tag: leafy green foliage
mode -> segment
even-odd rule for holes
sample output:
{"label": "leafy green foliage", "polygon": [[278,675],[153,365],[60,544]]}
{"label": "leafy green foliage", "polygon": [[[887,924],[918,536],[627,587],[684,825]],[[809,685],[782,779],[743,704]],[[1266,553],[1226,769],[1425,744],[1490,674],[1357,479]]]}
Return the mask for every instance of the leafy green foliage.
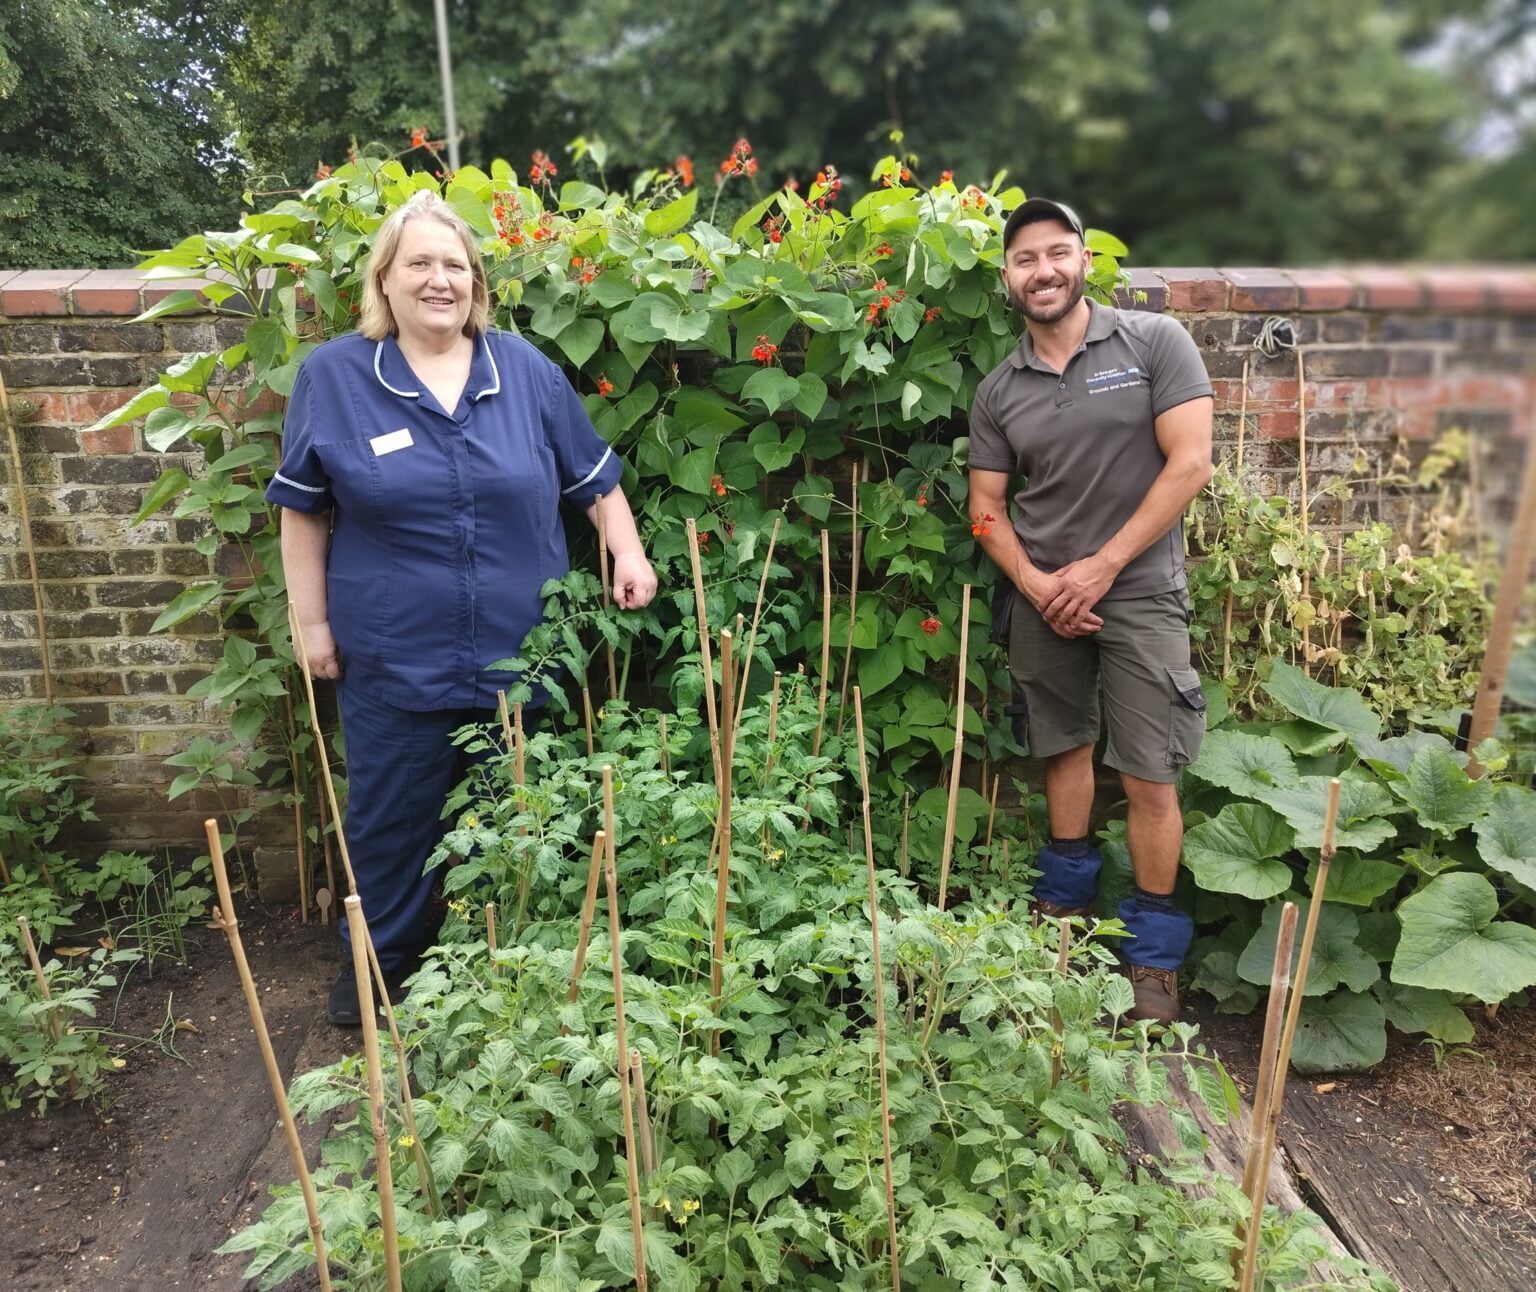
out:
{"label": "leafy green foliage", "polygon": [[1391,967],[1396,982],[1466,994],[1494,1003],[1536,982],[1536,929],[1509,921],[1497,921],[1498,896],[1488,880],[1477,874],[1440,874],[1402,904],[1399,910],[1403,931]]}
{"label": "leafy green foliage", "polygon": [[[1261,494],[1256,478],[1223,464],[1191,510],[1189,588],[1193,609],[1191,635],[1204,674],[1223,678],[1239,716],[1292,717],[1267,732],[1296,753],[1319,754],[1340,748],[1346,735],[1362,758],[1389,757],[1404,728],[1445,710],[1469,707],[1475,695],[1495,570],[1481,557],[1468,558],[1472,537],[1453,530],[1465,491],[1466,433],[1453,429],[1443,433],[1419,478],[1394,471],[1387,482],[1416,499],[1427,518],[1422,532],[1399,532],[1378,522],[1333,539],[1302,522],[1293,503]],[[1328,491],[1348,499],[1367,460],[1364,454]],[[1384,743],[1376,739],[1385,719],[1397,735]]]}
{"label": "leafy green foliage", "polygon": [[95,949],[87,961],[65,967],[52,958],[42,967],[52,993],[45,1000],[18,942],[8,936],[0,942],[0,1066],[0,1108],[15,1109],[30,1101],[40,1114],[65,1095],[82,1100],[99,1092],[105,1076],[123,1066],[103,1038],[104,1029],[94,1022],[102,989],[117,985],[114,966],[132,963],[139,957],[135,951]]}
{"label": "leafy green foliage", "polygon": [[[61,848],[60,834],[76,823],[94,819],[90,801],[77,798],[74,787],[81,779],[65,733],[71,711],[50,704],[22,704],[0,711],[0,937],[0,1106],[13,1107],[30,1098],[41,1111],[67,1091],[80,1099],[96,1093],[102,1076],[116,1067],[94,1019],[100,988],[116,985],[116,967],[152,962],[162,952],[182,958],[182,929],[203,910],[209,893],[197,868],[164,871],[139,854],[108,851],[87,865]],[[45,952],[68,931],[91,945],[55,949],[72,962],[66,968],[51,956],[43,967],[53,998],[46,1001],[23,953],[18,921],[24,918]]]}
{"label": "leafy green foliage", "polygon": [[[583,732],[541,731],[528,742],[525,785],[489,732],[460,733],[481,764],[448,802],[451,826],[438,856],[452,900],[443,939],[403,1005],[421,1144],[405,1137],[393,1090],[388,1120],[403,1259],[411,1287],[616,1288],[634,1280],[623,1139],[606,905],[600,904],[584,972],[573,977],[587,854],[600,816],[600,767],[612,766],[627,1041],[645,1071],[645,1118],[654,1144],[640,1182],[645,1261],[656,1286],[872,1290],[890,1284],[873,993],[885,993],[896,1215],[903,1280],[928,1288],[982,1287],[1012,1269],[1034,1289],[1226,1288],[1237,1191],[1184,1156],[1137,1173],[1121,1157],[1116,1105],[1166,1099],[1169,1067],[1178,1067],[1221,1116],[1237,1092],[1179,1024],[1161,1036],[1122,1022],[1133,995],[1101,943],[1079,941],[1066,976],[1054,971],[1055,931],[1032,928],[1011,883],[974,875],[976,902],[945,914],[928,905],[938,857],[914,848],[909,873],[880,868],[878,918],[888,980],[873,980],[866,868],[847,826],[857,815],[847,731],[814,754],[815,689],[798,677],[786,685],[775,717],[762,697],[747,705],[736,747],[726,948],[719,1001],[711,993],[712,839],[721,806],[695,704],[665,716],[606,702],[588,755]],[[314,1175],[332,1268],[361,1286],[381,1276],[368,1116],[344,1112]],[[310,1262],[298,1191],[285,1186],[257,1224],[234,1236],[224,1250],[250,1252],[249,1276],[271,1288]],[[366,1074],[352,1057],[293,1082],[293,1106],[311,1119],[360,1103]],[[1269,1287],[1293,1285],[1320,1249],[1304,1217],[1265,1226],[1264,1260]],[[901,804],[882,794],[875,807],[875,853],[894,856]],[[500,948],[491,953],[483,935],[485,901],[501,911]],[[1385,1286],[1351,1265],[1329,1287]],[[555,614],[570,613],[568,584],[550,591]],[[433,1189],[420,1187],[419,1148]]]}
{"label": "leafy green foliage", "polygon": [[[1197,941],[1193,984],[1215,996],[1222,1009],[1251,1010],[1270,977],[1282,898],[1306,903],[1317,882],[1331,774],[1341,777],[1335,844],[1318,924],[1294,1060],[1299,1071],[1358,1070],[1379,1061],[1386,1049],[1386,1023],[1441,1044],[1464,1044],[1472,1032],[1461,1006],[1474,1001],[1497,1003],[1536,984],[1536,873],[1530,840],[1536,835],[1536,792],[1488,774],[1474,780],[1465,769],[1466,757],[1436,732],[1418,730],[1381,740],[1379,720],[1352,691],[1324,686],[1278,660],[1263,688],[1293,717],[1217,727],[1194,765],[1185,799],[1197,816],[1186,837],[1186,862],[1197,886],[1222,900],[1205,912],[1220,921],[1220,933]],[[1508,768],[1508,755],[1496,741],[1478,753],[1486,768]],[[1319,747],[1297,736],[1297,720],[1326,735]]]}

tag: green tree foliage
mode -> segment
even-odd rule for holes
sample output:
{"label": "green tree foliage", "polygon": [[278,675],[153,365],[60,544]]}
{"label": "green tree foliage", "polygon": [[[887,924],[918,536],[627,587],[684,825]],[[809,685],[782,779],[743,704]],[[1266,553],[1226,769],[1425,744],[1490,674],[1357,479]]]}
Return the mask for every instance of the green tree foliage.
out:
{"label": "green tree foliage", "polygon": [[[999,168],[1030,189],[1074,197],[1092,218],[1125,231],[1143,263],[1255,263],[1446,254],[1471,258],[1536,254],[1526,195],[1536,194],[1531,78],[1520,55],[1530,38],[1531,0],[1187,0],[1179,5],[1138,0],[916,0],[787,0],[745,7],[723,0],[589,0],[565,6],[454,0],[448,5],[463,160],[550,152],[568,175],[564,146],[578,134],[605,140],[621,173],[691,155],[702,179],[744,134],[760,159],[758,198],[792,174],[804,183],[829,161],[859,188],[898,129],[918,180],[932,184],[945,169],[984,187]],[[406,151],[414,130],[443,135],[432,5],[412,0],[15,0],[0,18],[0,259],[8,263],[127,263],[126,250],[227,221],[233,147],[261,193],[299,187],[371,140]],[[420,150],[405,160],[431,170],[442,163]],[[1502,143],[1487,144],[1488,123],[1503,122]]]}
{"label": "green tree foliage", "polygon": [[196,6],[99,0],[11,0],[0,8],[0,262],[8,266],[85,266],[129,263],[137,250],[158,246],[173,232],[228,225],[237,211],[238,164],[222,143],[225,133],[210,73],[196,66],[192,53],[204,40]]}
{"label": "green tree foliage", "polygon": [[1493,0],[1483,22],[1468,20],[1450,25],[1444,41],[1452,74],[1473,88],[1478,111],[1473,120],[1463,124],[1465,160],[1439,174],[1426,192],[1423,207],[1426,249],[1433,254],[1457,258],[1496,259],[1536,259],[1536,223],[1529,214],[1536,206],[1536,6],[1531,0]]}
{"label": "green tree foliage", "polygon": [[1411,256],[1418,250],[1413,228],[1419,185],[1454,159],[1453,123],[1464,117],[1470,103],[1446,75],[1409,57],[1425,26],[1401,5],[1374,0],[1299,0],[1279,6],[1262,0],[1191,0],[1162,10],[1149,26],[1146,52],[1151,85],[1106,107],[1126,130],[1114,169],[1083,177],[1086,209],[1125,232],[1144,264],[1300,263],[1330,258],[1381,259]]}
{"label": "green tree foliage", "polygon": [[[1413,256],[1424,248],[1426,182],[1444,174],[1483,193],[1483,226],[1508,241],[1527,225],[1506,198],[1536,171],[1531,149],[1493,165],[1467,159],[1463,150],[1488,102],[1448,54],[1447,22],[1467,8],[1437,0],[1197,0],[1166,6],[1134,1],[899,0],[879,7],[845,0],[787,0],[747,7],[720,0],[594,0],[565,9],[461,0],[449,8],[464,159],[558,150],[578,132],[604,139],[629,166],[663,165],[688,152],[704,176],[742,134],[756,145],[764,193],[790,174],[805,181],[828,161],[859,184],[899,129],[920,179],[932,183],[943,169],[983,185],[999,167],[1032,190],[1074,195],[1093,216],[1126,232],[1144,263],[1291,263],[1328,258]],[[255,168],[305,183],[319,162],[339,163],[351,141],[378,138],[402,148],[414,127],[442,132],[431,6],[396,0],[363,0],[347,7],[309,0],[270,5],[229,0],[231,9],[253,11],[231,27],[229,90]],[[1506,44],[1519,40],[1520,2],[1482,0],[1472,8],[1506,18],[1497,28]]]}
{"label": "green tree foliage", "polygon": [[[251,161],[258,186],[304,186],[320,165],[339,165],[352,145],[381,140],[400,146],[418,126],[440,138],[443,126],[433,6],[413,0],[360,0],[340,6],[331,0],[281,0],[277,3],[222,0],[220,20],[229,37],[220,81],[239,123],[239,143]],[[493,138],[516,156],[540,145],[562,144],[585,125],[547,90],[541,57],[565,16],[556,7],[460,0],[450,4],[456,107],[465,161],[491,156]],[[435,165],[422,151],[420,165]]]}

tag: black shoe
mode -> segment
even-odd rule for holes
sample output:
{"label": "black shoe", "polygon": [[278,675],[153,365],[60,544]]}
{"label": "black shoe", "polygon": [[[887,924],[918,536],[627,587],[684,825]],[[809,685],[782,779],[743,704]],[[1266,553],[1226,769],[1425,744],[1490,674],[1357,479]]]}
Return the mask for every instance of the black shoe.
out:
{"label": "black shoe", "polygon": [[[360,1027],[362,1021],[354,967],[349,960],[344,966],[330,990],[327,1005],[327,1018],[334,1025],[344,1027]],[[420,966],[419,958],[413,957],[402,965],[382,971],[391,1004],[397,1004],[408,994],[403,984]]]}
{"label": "black shoe", "polygon": [[327,1017],[330,1023],[337,1026],[351,1028],[360,1027],[362,1019],[357,990],[357,981],[353,965],[349,961],[341,971],[330,990],[327,1003]]}

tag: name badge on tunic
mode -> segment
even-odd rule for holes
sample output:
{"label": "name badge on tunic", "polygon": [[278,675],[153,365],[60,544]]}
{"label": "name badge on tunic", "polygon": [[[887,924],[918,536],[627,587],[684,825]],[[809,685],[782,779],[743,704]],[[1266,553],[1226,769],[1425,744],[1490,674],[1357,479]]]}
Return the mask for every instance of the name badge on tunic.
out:
{"label": "name badge on tunic", "polygon": [[382,456],[413,445],[413,440],[409,428],[402,428],[386,434],[371,438],[369,442],[375,456]]}

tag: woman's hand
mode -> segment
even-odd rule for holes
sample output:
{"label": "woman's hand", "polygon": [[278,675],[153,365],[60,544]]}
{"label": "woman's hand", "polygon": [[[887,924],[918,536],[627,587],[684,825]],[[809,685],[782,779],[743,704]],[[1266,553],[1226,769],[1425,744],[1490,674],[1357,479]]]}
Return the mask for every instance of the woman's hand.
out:
{"label": "woman's hand", "polygon": [[342,675],[342,664],[327,620],[318,623],[298,625],[303,641],[301,655],[296,642],[296,653],[302,661],[307,658],[309,677],[317,679],[339,680]]}
{"label": "woman's hand", "polygon": [[636,550],[614,555],[613,586],[612,590],[615,601],[621,609],[629,610],[642,608],[652,600],[658,588],[658,578],[642,551]]}

